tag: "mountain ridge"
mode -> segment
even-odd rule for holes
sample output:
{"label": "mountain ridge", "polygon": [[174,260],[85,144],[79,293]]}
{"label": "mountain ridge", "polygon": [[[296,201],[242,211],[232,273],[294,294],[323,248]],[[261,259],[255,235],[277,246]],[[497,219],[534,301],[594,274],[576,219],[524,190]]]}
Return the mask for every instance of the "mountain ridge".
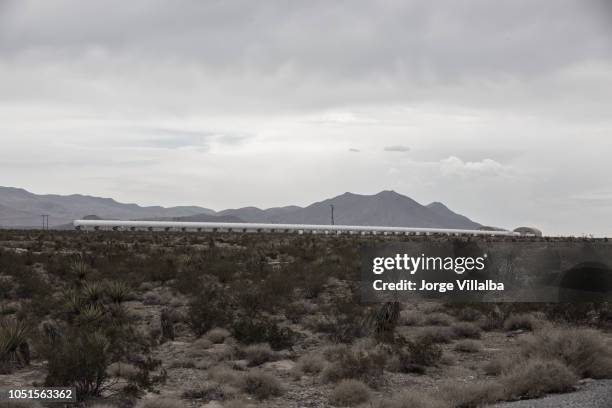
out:
{"label": "mountain ridge", "polygon": [[334,222],[338,225],[354,225],[478,229],[481,225],[465,216],[454,212],[441,202],[433,202],[427,205],[422,205],[410,197],[391,190],[386,190],[370,195],[347,192],[334,197],[315,202],[304,207],[293,205],[263,209],[252,206],[215,211],[208,208],[197,206],[179,206],[173,207],[151,206],[142,206],[132,203],[120,203],[112,198],[98,197],[80,194],[63,195],[51,194],[38,195],[21,188],[0,186],[0,227],[29,228],[41,226],[40,214],[49,214],[50,226],[66,228],[72,220],[87,216],[105,219],[223,222],[243,222],[309,224],[331,224],[331,206],[334,206]]}

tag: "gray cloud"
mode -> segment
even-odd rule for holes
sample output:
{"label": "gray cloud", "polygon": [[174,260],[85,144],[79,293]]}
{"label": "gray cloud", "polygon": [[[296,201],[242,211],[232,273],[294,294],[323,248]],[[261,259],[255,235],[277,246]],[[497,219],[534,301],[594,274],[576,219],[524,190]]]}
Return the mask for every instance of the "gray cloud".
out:
{"label": "gray cloud", "polygon": [[410,151],[410,147],[402,145],[395,145],[391,146],[385,146],[383,150],[387,152],[406,152]]}
{"label": "gray cloud", "polygon": [[199,204],[207,207],[268,206],[309,203],[348,190],[365,193],[394,188],[424,202],[438,200],[487,224],[511,226],[531,223],[550,233],[593,232],[604,234],[612,221],[608,198],[612,123],[609,105],[612,93],[612,9],[608,0],[446,0],[440,1],[358,0],[347,2],[222,1],[108,0],[0,0],[0,161],[4,182],[42,192],[98,194],[146,204]]}

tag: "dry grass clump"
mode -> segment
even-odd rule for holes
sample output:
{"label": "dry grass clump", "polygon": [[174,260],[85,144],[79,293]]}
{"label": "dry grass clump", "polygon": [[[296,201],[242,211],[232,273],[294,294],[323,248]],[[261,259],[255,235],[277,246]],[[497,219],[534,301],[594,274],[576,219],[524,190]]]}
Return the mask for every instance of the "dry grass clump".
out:
{"label": "dry grass clump", "polygon": [[218,344],[223,343],[225,339],[229,337],[231,334],[229,331],[223,328],[213,328],[206,333],[206,338],[214,344]]}
{"label": "dry grass clump", "polygon": [[427,339],[434,343],[440,343],[447,344],[451,342],[455,338],[455,334],[453,330],[449,327],[428,327],[422,329],[418,336],[419,338],[423,339]]}
{"label": "dry grass clump", "polygon": [[107,373],[109,377],[118,377],[122,378],[127,379],[135,378],[140,372],[138,368],[133,365],[128,363],[123,363],[117,362],[110,365],[107,369]]}
{"label": "dry grass clump", "polygon": [[484,372],[488,375],[497,376],[507,372],[518,362],[515,356],[512,356],[506,353],[504,353],[495,357],[484,365]]}
{"label": "dry grass clump", "polygon": [[275,356],[275,352],[271,348],[269,344],[265,343],[257,344],[250,345],[244,348],[243,352],[245,356],[248,361],[249,366],[257,366],[269,361],[273,360]]}
{"label": "dry grass clump", "polygon": [[476,325],[472,323],[464,322],[453,324],[452,329],[454,333],[457,338],[461,338],[480,339],[481,337],[481,329]]}
{"label": "dry grass clump", "polygon": [[505,399],[534,398],[542,396],[548,393],[559,393],[571,391],[579,379],[574,372],[561,362],[554,360],[547,360],[535,359],[525,361],[517,365],[507,374],[501,378],[501,382],[504,386],[505,392]]}
{"label": "dry grass clump", "polygon": [[233,399],[223,403],[223,408],[253,408],[257,407],[257,405],[253,403],[243,399]]}
{"label": "dry grass clump", "polygon": [[405,390],[389,399],[384,399],[377,404],[374,408],[452,408],[449,404],[431,395],[420,390]]}
{"label": "dry grass clump", "polygon": [[298,359],[295,370],[300,373],[311,375],[316,375],[320,373],[326,365],[326,361],[320,354],[316,353],[310,353],[302,356]]}
{"label": "dry grass clump", "polygon": [[437,344],[433,342],[427,337],[423,337],[412,341],[407,341],[404,348],[399,349],[397,353],[396,352],[399,362],[399,371],[406,373],[413,373],[424,374],[427,367],[436,366],[440,361],[443,355],[442,348]]}
{"label": "dry grass clump", "polygon": [[367,385],[360,381],[352,379],[347,379],[339,382],[331,393],[329,400],[332,405],[346,407],[352,407],[370,400],[370,390]]}
{"label": "dry grass clump", "polygon": [[336,382],[343,379],[359,379],[371,386],[377,386],[382,377],[387,358],[387,356],[383,350],[376,348],[363,349],[358,347],[338,347],[333,349],[329,349],[327,354],[330,359],[330,363],[321,371],[321,377],[324,382]]}
{"label": "dry grass clump", "polygon": [[491,404],[498,401],[504,400],[504,390],[502,385],[498,383],[490,381],[462,382],[464,381],[451,381],[444,383],[441,387],[441,394],[442,398],[449,407],[478,407],[487,404]]}
{"label": "dry grass clump", "polygon": [[424,319],[422,313],[412,310],[402,310],[400,314],[399,324],[406,326],[417,326],[422,324]]}
{"label": "dry grass clump", "polygon": [[541,326],[541,321],[532,314],[511,314],[504,322],[504,329],[508,331],[520,330],[524,330],[533,331]]}
{"label": "dry grass clump", "polygon": [[269,398],[282,395],[283,389],[278,379],[275,377],[269,374],[259,370],[255,370],[247,373],[244,377],[243,382],[243,390],[249,394],[260,400],[268,399]]}
{"label": "dry grass clump", "polygon": [[520,345],[522,356],[529,359],[536,358],[548,360],[559,360],[572,369],[578,375],[583,378],[612,378],[612,349],[598,331],[587,329],[558,329],[548,328],[539,331],[523,339]]}
{"label": "dry grass clump", "polygon": [[244,373],[230,368],[223,365],[210,368],[207,373],[210,380],[221,384],[228,384],[237,387],[242,387],[243,383],[243,379]]}
{"label": "dry grass clump", "polygon": [[478,341],[470,339],[465,339],[457,342],[454,347],[455,351],[466,353],[476,353],[482,351],[482,344]]}
{"label": "dry grass clump", "polygon": [[456,318],[461,321],[470,322],[475,322],[483,318],[483,314],[478,310],[471,307],[464,307],[457,310],[455,314]]}
{"label": "dry grass clump", "polygon": [[437,326],[450,326],[453,320],[451,316],[445,313],[438,312],[427,315],[424,322],[426,325]]}
{"label": "dry grass clump", "polygon": [[203,337],[196,340],[191,344],[194,349],[199,349],[204,350],[209,349],[212,345],[213,343],[207,338]]}
{"label": "dry grass clump", "polygon": [[197,399],[206,402],[214,400],[224,400],[233,398],[238,394],[238,390],[230,385],[223,384],[219,384],[215,382],[205,382],[200,384],[195,388],[188,389],[183,392],[182,397],[188,399]]}
{"label": "dry grass clump", "polygon": [[183,402],[178,399],[174,398],[162,397],[157,398],[140,400],[135,406],[135,408],[188,408]]}

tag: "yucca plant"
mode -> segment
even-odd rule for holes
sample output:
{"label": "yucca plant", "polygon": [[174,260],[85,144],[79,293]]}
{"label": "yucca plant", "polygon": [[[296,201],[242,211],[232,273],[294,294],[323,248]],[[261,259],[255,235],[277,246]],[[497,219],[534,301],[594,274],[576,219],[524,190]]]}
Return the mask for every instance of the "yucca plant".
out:
{"label": "yucca plant", "polygon": [[22,321],[14,319],[7,319],[0,322],[0,362],[5,367],[11,368],[14,365],[19,365],[28,364],[30,359],[29,350],[29,346],[27,340],[29,329],[27,324]]}
{"label": "yucca plant", "polygon": [[74,290],[69,290],[63,293],[64,307],[65,311],[70,314],[75,315],[80,314],[81,310],[85,306],[85,302],[82,296],[78,291]]}
{"label": "yucca plant", "polygon": [[125,306],[118,303],[115,303],[107,306],[108,315],[111,319],[111,323],[121,325],[125,323],[129,320],[129,316],[127,308]]}
{"label": "yucca plant", "polygon": [[115,303],[120,303],[126,300],[130,297],[131,293],[131,289],[126,283],[119,281],[112,281],[107,283],[106,288],[106,292],[111,301]]}
{"label": "yucca plant", "polygon": [[374,328],[374,331],[376,338],[382,341],[388,341],[393,339],[393,334],[399,320],[400,310],[400,302],[386,302],[375,311],[372,320]]}
{"label": "yucca plant", "polygon": [[74,275],[80,280],[84,280],[89,271],[89,266],[83,258],[82,253],[75,256],[70,265],[70,272]]}
{"label": "yucca plant", "polygon": [[98,305],[85,305],[81,310],[79,314],[76,319],[77,326],[83,326],[95,324],[105,317],[105,310]]}
{"label": "yucca plant", "polygon": [[105,293],[105,289],[103,285],[99,282],[84,282],[82,286],[81,291],[83,297],[88,304],[96,304],[102,302]]}

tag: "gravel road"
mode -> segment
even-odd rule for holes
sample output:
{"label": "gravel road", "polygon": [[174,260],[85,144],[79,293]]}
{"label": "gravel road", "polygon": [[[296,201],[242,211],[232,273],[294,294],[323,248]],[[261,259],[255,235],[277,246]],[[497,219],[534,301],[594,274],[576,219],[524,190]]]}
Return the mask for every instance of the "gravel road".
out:
{"label": "gravel road", "polygon": [[550,395],[541,399],[527,400],[498,404],[491,407],[498,408],[597,408],[612,408],[612,380],[600,380],[598,381],[589,381],[580,385],[578,391],[571,393]]}

